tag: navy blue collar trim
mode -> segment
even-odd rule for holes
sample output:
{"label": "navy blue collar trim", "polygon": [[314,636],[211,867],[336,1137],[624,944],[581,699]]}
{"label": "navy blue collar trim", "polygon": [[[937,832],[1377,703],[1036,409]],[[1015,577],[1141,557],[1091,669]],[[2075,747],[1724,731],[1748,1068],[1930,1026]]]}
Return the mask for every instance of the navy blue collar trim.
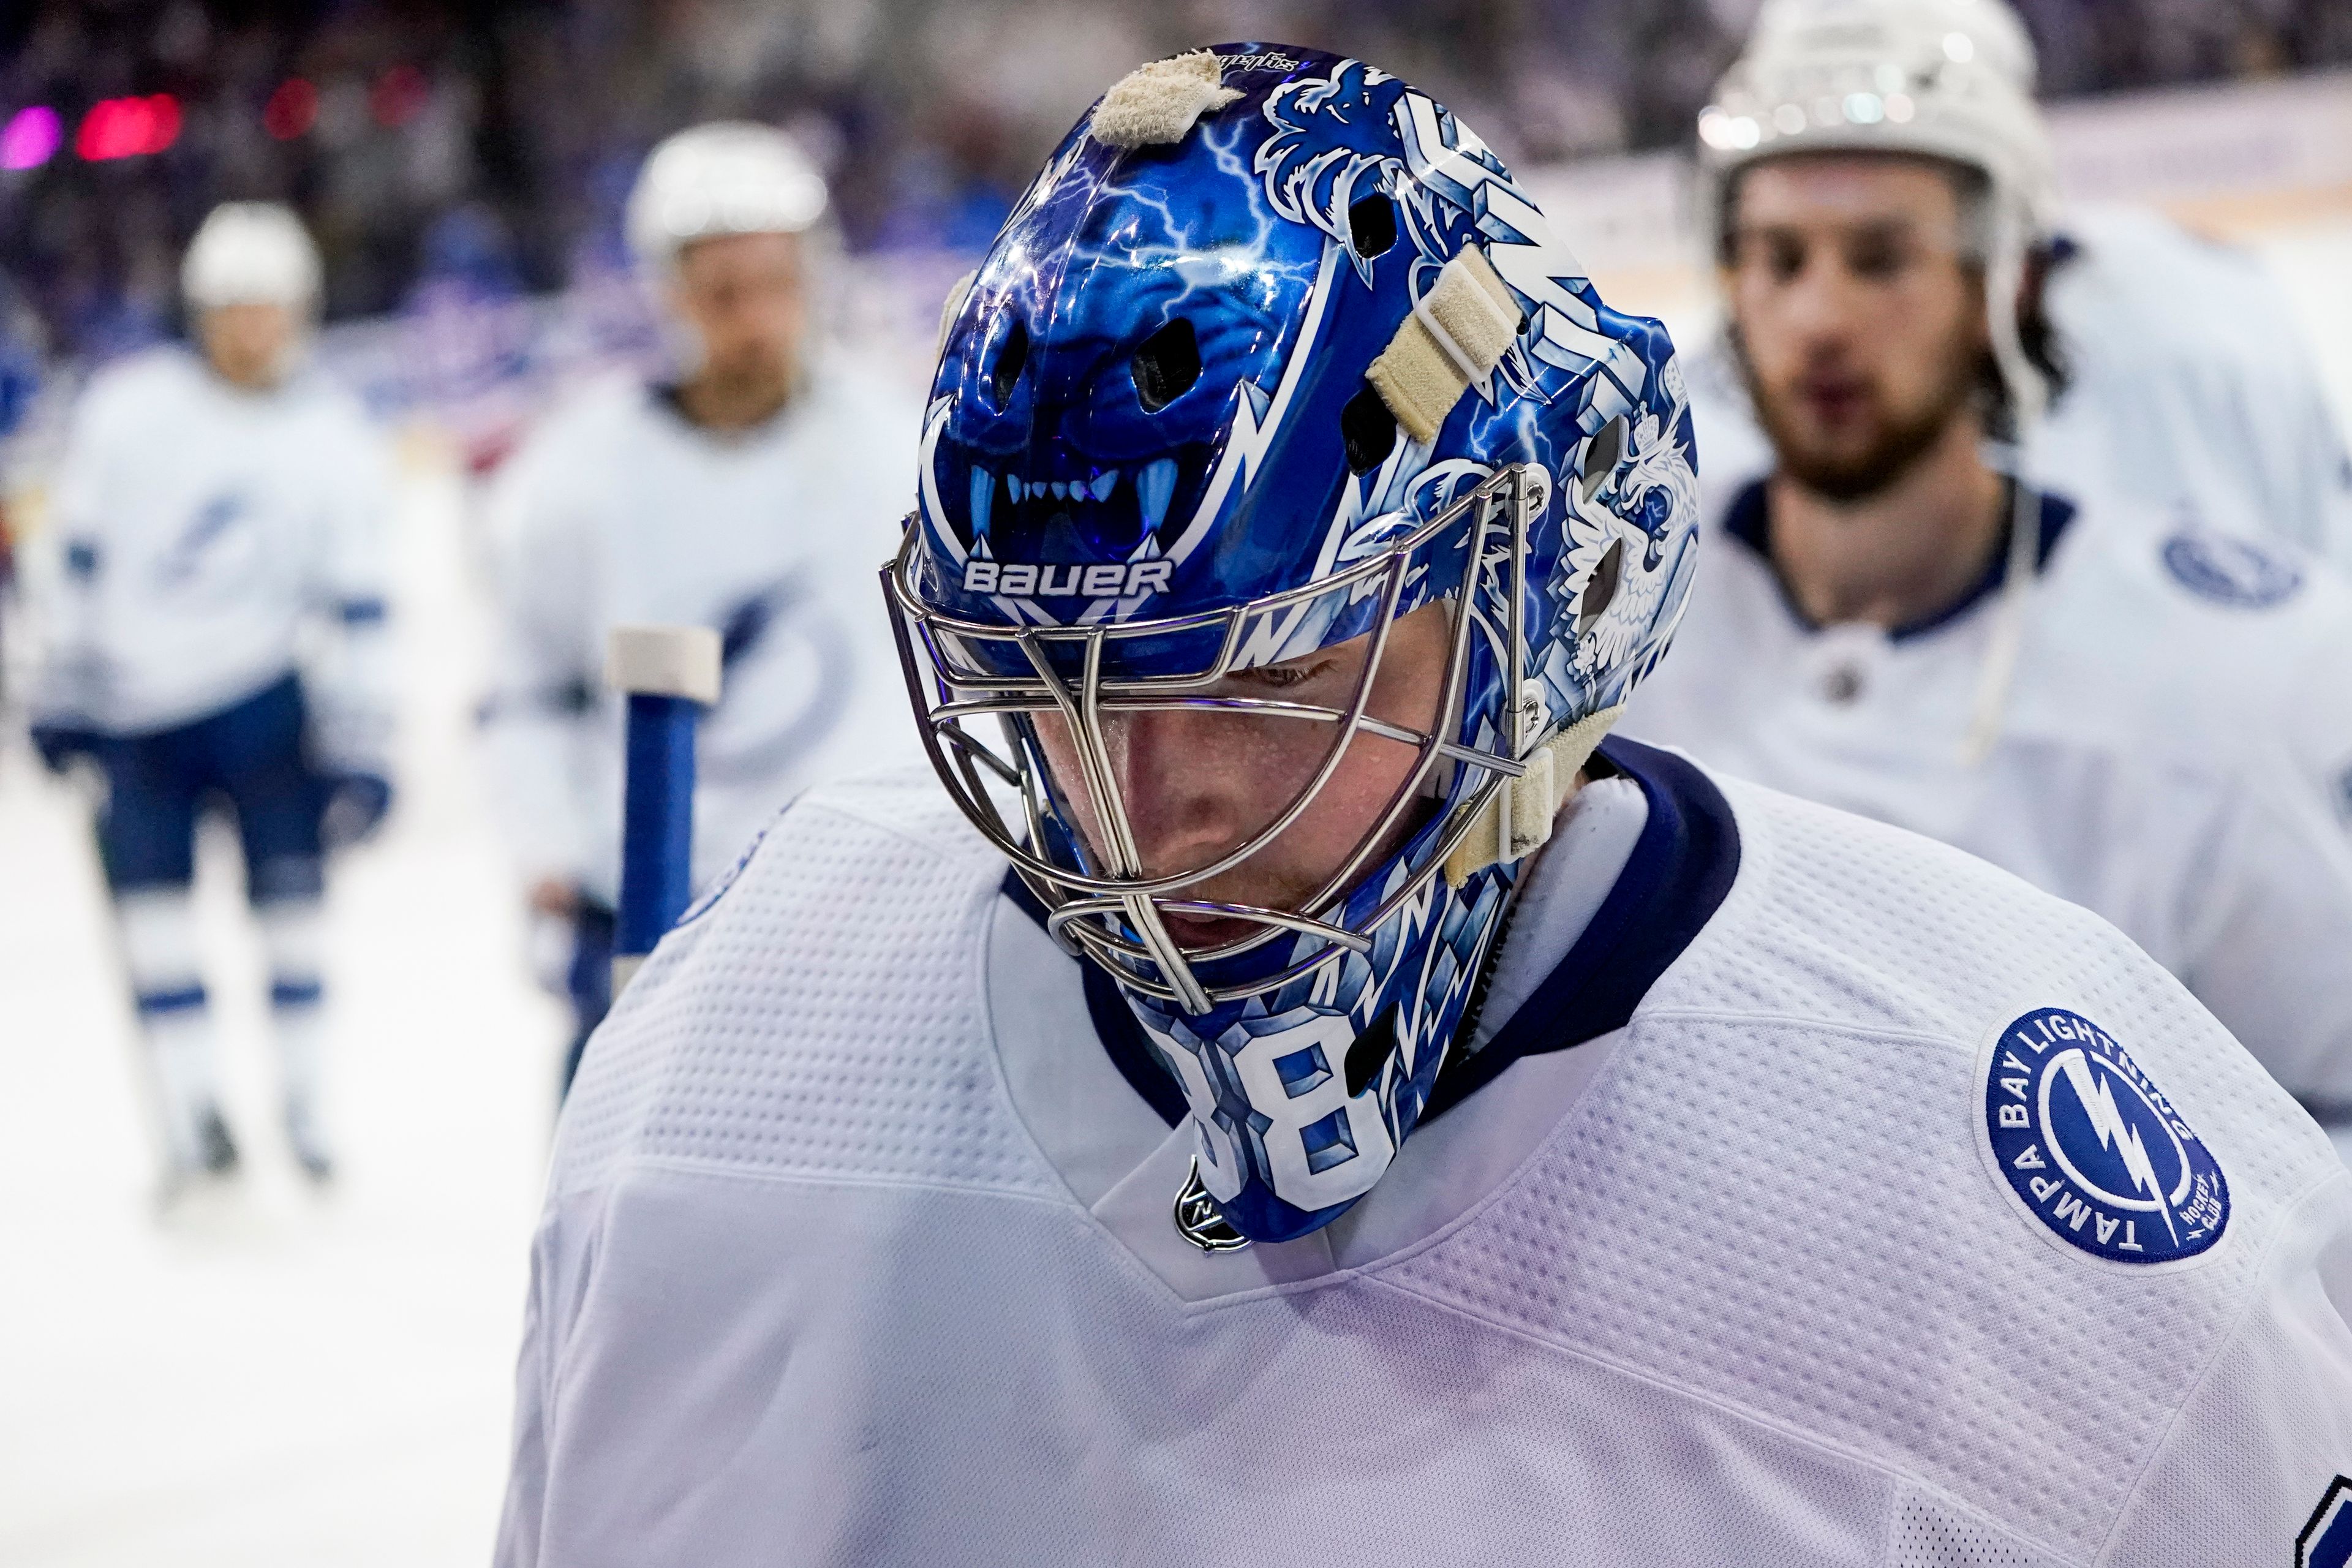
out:
{"label": "navy blue collar trim", "polygon": [[[1426,1121],[1465,1099],[1522,1057],[1566,1049],[1624,1026],[1649,989],[1705,927],[1731,889],[1740,860],[1739,835],[1728,803],[1704,773],[1681,757],[1617,736],[1603,742],[1599,758],[1643,788],[1648,818],[1615,885],[1568,954],[1482,1050],[1444,1071],[1421,1120]],[[1129,1085],[1171,1129],[1185,1118],[1186,1103],[1114,982],[1098,965],[1080,959],[1087,1010],[1107,1056]],[[1043,929],[1047,911],[1018,876],[1008,868],[1003,892]]]}
{"label": "navy blue collar trim", "polygon": [[[1758,479],[1738,491],[1723,518],[1723,530],[1756,554],[1780,581],[1770,550],[1770,521],[1766,482]],[[1897,642],[1933,632],[1955,621],[2001,587],[2007,573],[2009,528],[2005,523],[2000,541],[1983,574],[1962,595],[1943,609],[1892,630],[1890,639]],[[2035,571],[2043,571],[2077,511],[2075,505],[2063,498],[2044,491],[2039,495],[2040,526]],[[1819,630],[1803,613],[1782,584],[1782,598],[1791,616],[1809,630]]]}
{"label": "navy blue collar trim", "polygon": [[1642,788],[1648,806],[1647,820],[1615,884],[1570,951],[1484,1048],[1451,1066],[1441,1077],[1422,1119],[1424,1122],[1459,1103],[1523,1057],[1566,1049],[1623,1027],[1652,986],[1706,926],[1732,889],[1740,861],[1740,839],[1730,805],[1704,773],[1683,757],[1615,736],[1602,743],[1600,755]]}

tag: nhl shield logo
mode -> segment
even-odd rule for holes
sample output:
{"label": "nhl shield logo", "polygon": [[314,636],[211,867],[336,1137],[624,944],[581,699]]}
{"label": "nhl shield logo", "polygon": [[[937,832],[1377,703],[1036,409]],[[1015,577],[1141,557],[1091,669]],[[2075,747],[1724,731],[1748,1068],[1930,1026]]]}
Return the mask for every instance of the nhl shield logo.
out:
{"label": "nhl shield logo", "polygon": [[2039,1226],[2063,1243],[2110,1262],[2143,1265],[2180,1261],[2204,1253],[2220,1240],[2230,1216],[2227,1184],[2217,1161],[2142,1068],[2109,1034],[2074,1012],[2043,1006],[2013,1020],[1992,1041],[1983,1072],[1983,1108],[1989,1155],[2000,1178]]}

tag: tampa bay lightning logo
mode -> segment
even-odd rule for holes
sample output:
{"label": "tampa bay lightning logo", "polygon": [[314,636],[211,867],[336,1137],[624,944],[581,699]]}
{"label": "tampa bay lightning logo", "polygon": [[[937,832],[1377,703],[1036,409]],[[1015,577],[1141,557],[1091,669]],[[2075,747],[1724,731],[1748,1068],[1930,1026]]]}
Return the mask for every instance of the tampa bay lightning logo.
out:
{"label": "tampa bay lightning logo", "polygon": [[2160,552],[2168,571],[2189,590],[2210,601],[2238,608],[2267,608],[2293,595],[2303,584],[2303,572],[2293,562],[2257,544],[2190,526],[2167,539]]}
{"label": "tampa bay lightning logo", "polygon": [[2230,1205],[2226,1181],[2216,1160],[2145,1072],[2108,1033],[2074,1012],[2044,1006],[2017,1018],[1991,1043],[1983,1088],[1983,1110],[1991,1160],[2009,1188],[2038,1224],[2061,1241],[2100,1258],[2132,1264],[2156,1264],[2190,1258],[2214,1247],[2226,1228]]}

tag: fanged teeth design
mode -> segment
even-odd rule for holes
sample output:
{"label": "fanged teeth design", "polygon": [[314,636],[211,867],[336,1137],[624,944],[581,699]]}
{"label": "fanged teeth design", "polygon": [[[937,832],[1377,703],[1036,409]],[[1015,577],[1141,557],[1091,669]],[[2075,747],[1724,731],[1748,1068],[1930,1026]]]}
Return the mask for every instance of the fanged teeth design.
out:
{"label": "fanged teeth design", "polygon": [[976,465],[970,474],[970,521],[975,538],[988,533],[994,486],[994,475]]}
{"label": "fanged teeth design", "polygon": [[1138,476],[1136,482],[1139,507],[1146,531],[1155,531],[1160,528],[1172,497],[1178,476],[1178,467],[1174,458],[1161,458],[1146,466]]}
{"label": "fanged teeth design", "polygon": [[[1099,471],[1087,479],[1024,481],[1018,475],[1003,475],[1003,484],[1013,504],[1051,497],[1056,500],[1107,501],[1117,492],[1123,472],[1115,468]],[[1178,465],[1173,458],[1161,458],[1149,464],[1133,477],[1147,531],[1157,529],[1166,513],[1178,480]],[[975,464],[970,474],[970,518],[975,535],[988,531],[997,476]]]}

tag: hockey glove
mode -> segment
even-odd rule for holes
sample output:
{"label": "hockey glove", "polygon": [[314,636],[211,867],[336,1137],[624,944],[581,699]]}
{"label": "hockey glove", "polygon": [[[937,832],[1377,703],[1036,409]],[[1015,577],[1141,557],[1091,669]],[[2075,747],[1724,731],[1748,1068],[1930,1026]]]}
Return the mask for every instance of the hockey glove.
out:
{"label": "hockey glove", "polygon": [[329,849],[341,848],[362,843],[374,835],[389,812],[394,792],[390,781],[380,774],[367,772],[346,772],[328,777],[328,797],[321,822],[321,837]]}
{"label": "hockey glove", "polygon": [[53,773],[63,775],[69,771],[77,758],[86,757],[95,761],[100,749],[100,738],[96,732],[75,726],[36,722],[29,729],[30,739],[45,767]]}

